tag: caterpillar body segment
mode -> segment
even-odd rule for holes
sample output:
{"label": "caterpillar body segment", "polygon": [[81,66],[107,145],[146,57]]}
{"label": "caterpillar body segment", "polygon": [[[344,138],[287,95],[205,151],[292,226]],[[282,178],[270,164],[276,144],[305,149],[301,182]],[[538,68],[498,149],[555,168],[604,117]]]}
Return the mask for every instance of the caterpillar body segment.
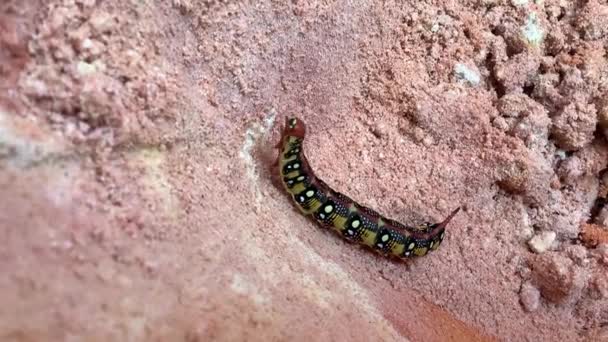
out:
{"label": "caterpillar body segment", "polygon": [[305,215],[312,217],[319,225],[333,229],[345,239],[367,246],[384,255],[400,258],[407,258],[426,255],[429,251],[437,249],[444,239],[446,226],[458,212],[460,207],[453,211],[446,219],[439,223],[424,223],[414,227],[404,225],[394,220],[386,218],[373,210],[357,203],[347,196],[332,189],[324,182],[315,176],[303,152],[303,144],[306,132],[306,128],[304,122],[296,118],[288,118],[278,146],[280,150],[276,164],[278,168],[280,177],[286,190],[292,197],[297,208]]}

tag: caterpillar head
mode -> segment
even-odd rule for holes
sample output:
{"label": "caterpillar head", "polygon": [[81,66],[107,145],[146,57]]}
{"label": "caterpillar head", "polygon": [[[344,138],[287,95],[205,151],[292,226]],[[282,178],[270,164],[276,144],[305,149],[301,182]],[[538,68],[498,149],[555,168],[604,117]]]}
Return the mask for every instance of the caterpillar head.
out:
{"label": "caterpillar head", "polygon": [[301,139],[304,138],[306,129],[303,121],[295,117],[289,118],[286,117],[286,122],[284,130],[284,135],[287,136],[293,136]]}

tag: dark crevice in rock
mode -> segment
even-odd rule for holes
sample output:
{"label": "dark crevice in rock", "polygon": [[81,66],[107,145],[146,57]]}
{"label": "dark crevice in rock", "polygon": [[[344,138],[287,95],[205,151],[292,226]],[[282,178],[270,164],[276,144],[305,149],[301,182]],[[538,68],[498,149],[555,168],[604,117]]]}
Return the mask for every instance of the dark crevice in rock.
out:
{"label": "dark crevice in rock", "polygon": [[[602,210],[608,202],[608,198],[605,192],[600,191],[597,198],[596,198],[592,207],[590,210],[589,217],[586,223],[595,223],[597,218]],[[598,176],[599,180],[601,185],[602,180],[607,173],[608,175],[608,168],[601,170]]]}
{"label": "dark crevice in rock", "polygon": [[502,98],[506,93],[504,85],[500,83],[495,74],[495,63],[493,60],[493,54],[489,53],[486,58],[485,65],[489,72],[488,81],[490,88],[495,90],[497,95],[498,99]]}
{"label": "dark crevice in rock", "polygon": [[533,96],[535,85],[532,83],[531,83],[523,86],[523,93],[527,95],[528,97],[533,98]]}

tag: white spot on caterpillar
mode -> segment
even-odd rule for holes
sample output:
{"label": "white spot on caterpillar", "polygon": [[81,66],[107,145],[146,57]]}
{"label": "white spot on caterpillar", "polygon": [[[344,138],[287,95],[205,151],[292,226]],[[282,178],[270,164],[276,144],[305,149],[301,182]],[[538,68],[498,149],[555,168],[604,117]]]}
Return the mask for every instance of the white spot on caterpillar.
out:
{"label": "white spot on caterpillar", "polygon": [[358,228],[360,225],[360,221],[358,220],[354,220],[351,224],[352,227],[354,228]]}
{"label": "white spot on caterpillar", "polygon": [[408,249],[408,250],[412,250],[415,246],[415,243],[413,242],[409,244]]}
{"label": "white spot on caterpillar", "polygon": [[306,196],[310,198],[311,197],[313,196],[315,192],[313,190],[309,190],[306,192]]}
{"label": "white spot on caterpillar", "polygon": [[390,235],[386,234],[382,236],[381,239],[383,242],[387,242],[389,240],[389,236]]}
{"label": "white spot on caterpillar", "polygon": [[324,208],[325,213],[329,213],[328,214],[332,212],[333,211],[333,207],[334,206],[328,205]]}

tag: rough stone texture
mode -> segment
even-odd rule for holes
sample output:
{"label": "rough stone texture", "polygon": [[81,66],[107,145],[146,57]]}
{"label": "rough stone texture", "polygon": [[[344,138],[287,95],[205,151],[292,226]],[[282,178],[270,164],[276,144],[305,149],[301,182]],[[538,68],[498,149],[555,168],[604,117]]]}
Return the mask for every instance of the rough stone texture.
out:
{"label": "rough stone texture", "polygon": [[[526,145],[530,149],[541,153],[546,151],[546,142],[548,138],[548,134],[551,121],[545,108],[541,105],[526,95],[519,93],[504,95],[498,102],[499,117],[495,118],[493,122],[495,126],[522,140]],[[501,123],[497,125],[497,120]]]}
{"label": "rough stone texture", "polygon": [[529,282],[527,282],[522,285],[520,292],[520,301],[523,307],[527,312],[531,312],[535,311],[539,308],[541,300],[540,295],[540,291],[533,285]]}
{"label": "rough stone texture", "polygon": [[603,207],[595,219],[595,223],[604,227],[608,227],[608,207]]}
{"label": "rough stone texture", "polygon": [[[3,199],[0,203],[0,338],[11,340],[260,340],[395,340],[430,341],[535,340],[578,341],[605,334],[607,245],[601,236],[583,247],[576,242],[584,222],[596,219],[594,205],[605,190],[606,146],[594,122],[605,128],[605,98],[608,91],[607,40],[601,2],[555,1],[290,1],[259,2],[187,1],[8,0],[0,3],[0,187]],[[285,115],[299,115],[309,126],[305,148],[314,170],[332,186],[389,216],[408,223],[439,219],[459,204],[465,209],[451,223],[445,243],[435,254],[406,264],[387,260],[348,244],[299,216],[275,178],[273,147]],[[525,245],[534,231],[555,231],[559,247],[535,257]]]}
{"label": "rough stone texture", "polygon": [[598,244],[596,249],[595,251],[598,258],[601,263],[608,265],[608,242],[602,241],[602,242]]}
{"label": "rough stone texture", "polygon": [[577,20],[577,26],[585,39],[594,40],[599,39],[607,35],[608,35],[608,5],[604,4],[597,0],[589,0],[583,8]]}
{"label": "rough stone texture", "polygon": [[596,273],[593,277],[590,282],[590,292],[591,296],[597,299],[604,299],[608,298],[608,275],[599,273]]}
{"label": "rough stone texture", "polygon": [[591,261],[588,257],[588,250],[585,246],[581,245],[571,245],[565,248],[566,255],[576,264],[580,266],[585,266]]}
{"label": "rough stone texture", "polygon": [[558,146],[566,150],[578,150],[591,142],[597,123],[597,116],[594,104],[589,104],[571,103],[556,115],[553,121],[552,133],[555,137]]}
{"label": "rough stone texture", "polygon": [[512,92],[523,89],[523,87],[529,85],[537,74],[540,63],[538,56],[534,54],[520,53],[508,59],[506,62],[496,69],[495,74],[497,79],[505,90],[507,92]]}
{"label": "rough stone texture", "polygon": [[2,49],[0,52],[0,100],[4,107],[15,110],[18,105],[16,97],[16,86],[20,73],[26,65],[29,59],[27,51],[27,30],[21,22],[27,19],[20,20],[10,13],[6,13],[0,4],[0,46]]}
{"label": "rough stone texture", "polygon": [[571,259],[565,257],[554,253],[548,252],[532,259],[531,265],[532,271],[532,281],[535,286],[539,288],[541,294],[544,298],[553,303],[575,302],[581,297],[583,289],[587,286],[588,277],[586,273],[575,267]]}
{"label": "rough stone texture", "polygon": [[595,224],[584,224],[581,233],[581,238],[584,244],[591,247],[595,247],[600,244],[604,244],[608,243],[608,229],[603,226],[599,226]]}
{"label": "rough stone texture", "polygon": [[608,327],[604,327],[600,328],[595,328],[591,330],[586,332],[585,335],[586,340],[591,341],[604,341],[608,340]]}
{"label": "rough stone texture", "polygon": [[[562,182],[571,185],[575,185],[583,180],[587,178],[598,179],[608,163],[608,149],[605,141],[599,139],[587,145],[582,149],[571,154],[572,155],[563,159],[557,168],[556,172]],[[603,196],[599,191],[598,196]]]}
{"label": "rough stone texture", "polygon": [[601,127],[604,131],[604,136],[608,135],[606,133],[608,129],[608,98],[603,98],[598,101],[598,115],[597,113],[598,118],[598,122]]}

